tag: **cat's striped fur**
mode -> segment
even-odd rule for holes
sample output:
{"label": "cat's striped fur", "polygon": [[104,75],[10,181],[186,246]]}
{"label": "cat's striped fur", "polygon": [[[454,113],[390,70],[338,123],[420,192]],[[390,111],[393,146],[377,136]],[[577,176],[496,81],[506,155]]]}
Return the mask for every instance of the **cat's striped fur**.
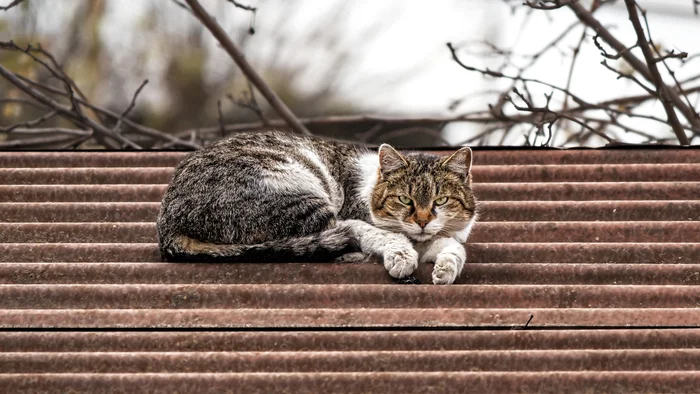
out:
{"label": "cat's striped fur", "polygon": [[436,262],[433,274],[433,283],[452,283],[463,267],[466,257],[463,245],[476,218],[476,202],[471,191],[471,149],[463,148],[449,158],[413,153],[402,155],[386,144],[377,153],[354,145],[278,132],[238,134],[192,153],[178,167],[164,197],[158,220],[159,245],[163,259],[170,261],[338,261],[348,256],[357,256],[358,252],[382,257],[386,268],[393,277],[401,278],[411,274],[420,260]]}

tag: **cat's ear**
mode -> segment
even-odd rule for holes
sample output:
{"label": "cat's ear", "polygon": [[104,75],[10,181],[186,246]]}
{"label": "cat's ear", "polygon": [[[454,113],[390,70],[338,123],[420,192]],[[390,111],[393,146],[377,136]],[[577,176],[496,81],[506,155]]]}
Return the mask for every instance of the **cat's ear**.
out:
{"label": "cat's ear", "polygon": [[463,147],[447,158],[443,160],[442,165],[444,166],[449,170],[464,176],[468,176],[470,172],[472,164],[472,150],[468,147]]}
{"label": "cat's ear", "polygon": [[382,144],[379,148],[378,152],[379,160],[379,166],[382,177],[390,173],[408,165],[408,163],[402,155],[392,147],[387,144]]}

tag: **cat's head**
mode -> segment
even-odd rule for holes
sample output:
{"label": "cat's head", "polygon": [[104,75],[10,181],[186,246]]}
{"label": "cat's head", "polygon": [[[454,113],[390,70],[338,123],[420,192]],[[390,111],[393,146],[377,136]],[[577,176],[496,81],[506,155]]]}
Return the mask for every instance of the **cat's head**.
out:
{"label": "cat's head", "polygon": [[372,193],[370,201],[372,217],[376,226],[390,231],[404,234],[413,240],[421,242],[438,237],[451,237],[465,228],[476,215],[476,201],[471,188],[471,177],[472,151],[467,147],[462,148],[450,156],[444,157],[421,153],[401,154],[386,143],[379,147],[379,165],[378,178]]}

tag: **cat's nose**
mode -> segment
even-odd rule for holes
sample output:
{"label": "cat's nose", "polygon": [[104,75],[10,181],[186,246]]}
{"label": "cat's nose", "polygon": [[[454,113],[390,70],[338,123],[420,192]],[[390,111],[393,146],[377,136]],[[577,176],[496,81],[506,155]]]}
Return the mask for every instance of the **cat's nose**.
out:
{"label": "cat's nose", "polygon": [[425,219],[427,220],[416,220],[416,224],[418,224],[421,228],[425,228],[425,227],[429,222],[429,220]]}

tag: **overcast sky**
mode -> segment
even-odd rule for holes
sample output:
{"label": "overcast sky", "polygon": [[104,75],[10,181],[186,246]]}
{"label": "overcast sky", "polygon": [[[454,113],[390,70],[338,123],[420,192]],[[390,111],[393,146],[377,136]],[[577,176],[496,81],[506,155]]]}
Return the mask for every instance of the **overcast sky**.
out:
{"label": "overcast sky", "polygon": [[[356,0],[339,26],[340,37],[352,44],[352,72],[340,82],[340,90],[345,97],[359,103],[369,111],[381,114],[422,115],[446,115],[485,108],[494,96],[474,97],[449,113],[448,106],[454,100],[504,86],[501,81],[484,81],[481,75],[466,71],[453,62],[445,42],[461,43],[486,40],[502,48],[514,48],[520,54],[534,53],[576,19],[568,9],[533,13],[519,36],[525,14],[522,10],[513,17],[509,6],[500,0],[447,0],[428,2],[421,0]],[[700,53],[700,17],[693,16],[691,0],[639,0],[640,4],[648,9],[654,39],[666,47],[692,53]],[[620,95],[644,93],[639,87],[626,80],[617,80],[615,75],[600,65],[601,58],[593,45],[584,46],[577,64],[572,90],[585,99],[593,102]],[[108,1],[108,13],[101,33],[114,52],[128,61],[130,52],[139,41],[137,25],[142,22],[150,2],[137,0]],[[269,38],[277,26],[280,16],[275,14],[274,1],[246,0],[247,4],[260,6],[255,25],[256,33],[246,51],[252,63],[277,50]],[[341,0],[298,0],[296,13],[290,16],[290,35],[301,35],[325,19]],[[556,50],[549,56],[542,58],[528,76],[564,86],[570,63]],[[595,14],[626,43],[634,43],[634,33],[628,21],[624,5],[621,1],[616,5],[605,7]],[[249,25],[250,15],[219,0],[201,0],[229,32]],[[166,0],[150,0],[162,7],[172,34],[178,34],[184,24],[196,23],[190,15]],[[44,14],[40,24],[47,30],[60,29],[60,15],[82,0],[64,0],[55,3],[55,13]],[[292,56],[286,55],[286,61],[312,58],[322,68],[328,57],[320,48],[301,48]],[[214,50],[207,66],[213,76],[234,65],[221,50]],[[464,62],[479,67],[496,67],[499,63],[475,54],[460,53]],[[369,89],[394,75],[402,76],[395,88],[367,95]],[[455,125],[447,132],[454,143],[477,129],[467,125]],[[353,39],[378,21],[385,28],[358,46]],[[300,83],[300,88],[315,87],[322,72],[311,70]],[[678,78],[700,73],[700,59],[678,70]],[[163,100],[156,86],[150,86],[141,98],[156,103]],[[558,49],[568,53],[581,35],[578,29]],[[662,107],[652,102],[647,111],[663,116]],[[159,73],[157,60],[144,72]],[[215,49],[213,38],[205,44]],[[412,69],[408,76],[401,73]]]}

